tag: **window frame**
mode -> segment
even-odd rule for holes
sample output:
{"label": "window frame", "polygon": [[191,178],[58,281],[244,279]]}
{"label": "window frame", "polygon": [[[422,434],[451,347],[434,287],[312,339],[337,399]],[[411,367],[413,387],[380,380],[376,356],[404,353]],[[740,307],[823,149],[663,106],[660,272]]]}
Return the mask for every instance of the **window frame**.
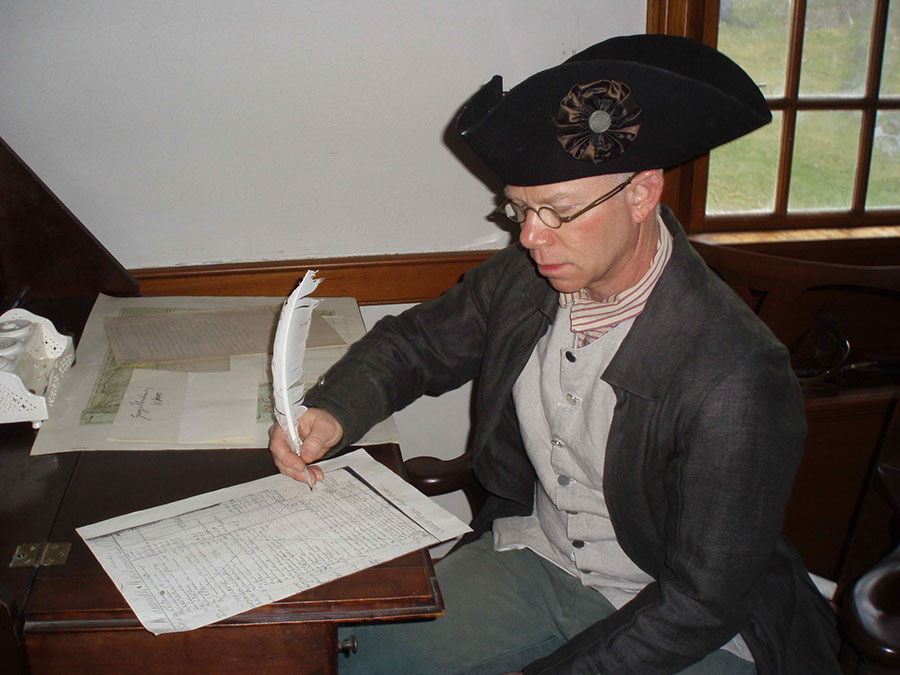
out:
{"label": "window frame", "polygon": [[[887,226],[900,224],[900,208],[880,208],[866,211],[865,204],[874,140],[876,114],[881,110],[900,110],[900,96],[880,98],[879,93],[890,0],[876,0],[870,45],[869,62],[864,95],[854,97],[821,96],[800,98],[799,93],[800,65],[805,28],[806,0],[794,0],[789,39],[788,65],[784,95],[766,99],[772,111],[781,111],[781,133],[774,209],[770,212],[758,212],[727,214],[707,214],[705,209],[709,169],[708,154],[666,172],[667,186],[662,200],[671,206],[687,231],[692,233]],[[794,136],[797,113],[810,110],[860,110],[862,115],[852,202],[850,209],[792,212],[787,211]],[[719,0],[647,0],[647,33],[665,33],[689,37],[715,47],[717,43],[719,18]]]}

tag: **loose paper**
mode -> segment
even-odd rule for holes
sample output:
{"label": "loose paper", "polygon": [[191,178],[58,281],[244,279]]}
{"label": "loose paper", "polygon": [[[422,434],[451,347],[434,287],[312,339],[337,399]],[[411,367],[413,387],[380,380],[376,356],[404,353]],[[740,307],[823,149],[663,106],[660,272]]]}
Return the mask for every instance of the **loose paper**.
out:
{"label": "loose paper", "polygon": [[[263,305],[211,310],[167,312],[108,318],[104,322],[105,332],[118,365],[132,365],[144,363],[160,363],[212,359],[245,354],[264,354],[270,352],[279,306]],[[312,321],[307,346],[311,348],[342,345],[345,340],[319,315]]]}
{"label": "loose paper", "polygon": [[230,443],[252,443],[255,434],[259,378],[265,360],[260,354],[231,358],[228,369],[222,372],[174,372],[144,369],[135,369],[107,438],[112,441],[165,443],[170,446]]}
{"label": "loose paper", "polygon": [[470,528],[360,450],[319,464],[325,471],[325,478],[312,489],[280,474],[76,529],[148,631],[158,634],[183,631],[206,625],[467,532]]}
{"label": "loose paper", "polygon": [[180,422],[177,441],[181,444],[239,442],[252,442],[255,429],[259,374],[263,360],[261,355],[231,358],[231,369],[227,372],[189,373],[183,412]]}
{"label": "loose paper", "polygon": [[109,431],[108,439],[122,441],[150,441],[173,443],[177,441],[179,424],[184,410],[185,396],[189,373],[161,371],[144,369],[135,369]]}

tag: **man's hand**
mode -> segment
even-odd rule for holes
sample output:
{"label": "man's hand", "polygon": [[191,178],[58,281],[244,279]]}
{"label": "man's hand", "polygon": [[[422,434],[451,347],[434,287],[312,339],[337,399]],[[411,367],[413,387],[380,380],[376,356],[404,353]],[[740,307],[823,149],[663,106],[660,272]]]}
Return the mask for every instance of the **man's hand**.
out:
{"label": "man's hand", "polygon": [[277,423],[269,429],[270,440],[269,447],[275,463],[281,473],[296,480],[307,483],[311,487],[325,476],[319,467],[307,466],[318,460],[342,439],[343,431],[342,426],[332,414],[323,409],[311,408],[299,418],[298,424],[299,435],[303,441],[300,457],[293,453],[282,428]]}

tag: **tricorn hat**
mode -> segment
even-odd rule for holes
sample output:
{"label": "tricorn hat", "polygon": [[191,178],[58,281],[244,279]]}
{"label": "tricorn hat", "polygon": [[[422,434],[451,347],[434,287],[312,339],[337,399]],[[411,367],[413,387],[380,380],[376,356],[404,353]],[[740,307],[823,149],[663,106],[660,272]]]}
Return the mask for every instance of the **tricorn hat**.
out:
{"label": "tricorn hat", "polygon": [[719,51],[687,38],[657,34],[616,37],[587,48],[557,66],[535,74],[504,94],[501,76],[495,76],[467,101],[456,120],[456,128],[469,147],[507,184],[527,186],[560,182],[595,175],[638,171],[676,166],[768,123],[773,118],[759,89],[742,69]]}

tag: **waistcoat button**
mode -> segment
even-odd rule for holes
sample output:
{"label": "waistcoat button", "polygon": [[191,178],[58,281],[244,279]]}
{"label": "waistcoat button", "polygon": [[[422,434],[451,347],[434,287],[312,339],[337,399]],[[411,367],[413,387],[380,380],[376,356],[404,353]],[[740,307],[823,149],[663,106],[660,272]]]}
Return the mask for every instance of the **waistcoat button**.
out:
{"label": "waistcoat button", "polygon": [[579,549],[584,547],[585,543],[583,540],[573,540],[572,543],[573,547],[577,548]]}
{"label": "waistcoat button", "polygon": [[576,362],[576,355],[571,351],[565,351],[565,356],[568,361],[573,363]]}
{"label": "waistcoat button", "polygon": [[557,481],[560,486],[566,486],[570,484],[571,480],[568,476],[562,475],[557,477]]}

